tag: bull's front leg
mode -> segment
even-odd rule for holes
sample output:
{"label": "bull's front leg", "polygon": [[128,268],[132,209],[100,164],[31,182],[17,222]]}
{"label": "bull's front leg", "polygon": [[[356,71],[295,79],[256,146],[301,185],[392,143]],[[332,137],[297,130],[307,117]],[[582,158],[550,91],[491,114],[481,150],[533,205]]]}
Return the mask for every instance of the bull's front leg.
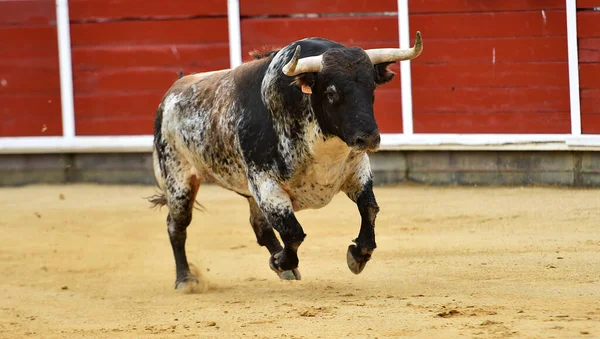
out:
{"label": "bull's front leg", "polygon": [[299,261],[297,254],[297,250],[303,241],[306,235],[295,216],[291,200],[289,196],[276,181],[264,175],[257,174],[250,177],[249,184],[251,192],[268,223],[279,233],[285,247],[278,252],[272,254],[269,262],[271,269],[277,273],[281,279],[288,280],[300,280],[300,274],[297,268]]}
{"label": "bull's front leg", "polygon": [[353,240],[354,244],[349,246],[347,252],[347,264],[349,268],[353,273],[357,274],[361,273],[376,247],[375,236],[375,220],[379,210],[373,190],[373,182],[369,164],[367,159],[367,163],[360,166],[358,172],[350,178],[348,183],[345,185],[344,190],[350,199],[356,203],[361,217],[361,222],[359,234],[357,238]]}

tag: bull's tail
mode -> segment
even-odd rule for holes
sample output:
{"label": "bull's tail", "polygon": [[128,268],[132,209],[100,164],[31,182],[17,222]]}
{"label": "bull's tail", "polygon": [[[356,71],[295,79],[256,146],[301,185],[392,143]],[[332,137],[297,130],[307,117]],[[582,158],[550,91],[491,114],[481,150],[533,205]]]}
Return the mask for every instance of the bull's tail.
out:
{"label": "bull's tail", "polygon": [[152,204],[150,208],[159,208],[166,205],[167,204],[167,200],[165,195],[163,194],[165,193],[158,193],[151,196],[144,198],[146,199]]}
{"label": "bull's tail", "polygon": [[[151,207],[152,209],[157,208],[159,209],[164,206],[167,205],[167,201],[166,197],[164,193],[158,193],[151,196],[144,198],[146,199],[151,203]],[[194,200],[194,209],[201,211],[206,211],[206,208],[196,200],[195,202]]]}

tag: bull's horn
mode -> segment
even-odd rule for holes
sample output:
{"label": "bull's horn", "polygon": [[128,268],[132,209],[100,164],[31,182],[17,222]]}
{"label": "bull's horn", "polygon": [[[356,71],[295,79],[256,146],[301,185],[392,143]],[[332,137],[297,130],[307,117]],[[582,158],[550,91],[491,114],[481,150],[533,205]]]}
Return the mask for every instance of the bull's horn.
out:
{"label": "bull's horn", "polygon": [[378,64],[388,62],[393,62],[413,59],[417,57],[421,54],[423,47],[421,36],[421,32],[417,31],[416,36],[416,40],[415,44],[412,48],[408,49],[387,48],[377,49],[370,49],[366,51],[373,64]]}
{"label": "bull's horn", "polygon": [[300,45],[297,45],[295,52],[292,58],[283,68],[283,73],[288,76],[295,76],[299,74],[305,73],[320,72],[322,69],[322,55],[316,56],[308,57],[300,59],[299,58],[301,48]]}

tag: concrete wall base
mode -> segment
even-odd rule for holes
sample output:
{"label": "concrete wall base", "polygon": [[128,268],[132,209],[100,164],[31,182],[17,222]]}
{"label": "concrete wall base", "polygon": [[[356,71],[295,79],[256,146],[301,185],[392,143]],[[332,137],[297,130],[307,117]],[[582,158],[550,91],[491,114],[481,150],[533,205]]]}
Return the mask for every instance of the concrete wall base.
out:
{"label": "concrete wall base", "polygon": [[[553,185],[576,187],[600,187],[600,152],[584,151],[383,151],[371,155],[371,159],[376,185],[394,184],[406,182],[440,185],[497,185],[508,186]],[[151,153],[100,153],[98,154],[40,154],[0,155],[0,186],[15,186],[33,184],[92,183],[107,184],[134,184],[155,185]]]}

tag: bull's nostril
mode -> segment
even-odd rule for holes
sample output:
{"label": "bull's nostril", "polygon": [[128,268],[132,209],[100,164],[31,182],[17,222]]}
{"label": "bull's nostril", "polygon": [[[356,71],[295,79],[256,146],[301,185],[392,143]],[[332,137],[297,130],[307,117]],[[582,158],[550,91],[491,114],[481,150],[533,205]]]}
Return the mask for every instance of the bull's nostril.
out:
{"label": "bull's nostril", "polygon": [[374,139],[374,145],[379,145],[381,140],[381,139],[380,135],[377,135]]}
{"label": "bull's nostril", "polygon": [[362,137],[357,137],[355,140],[355,145],[362,148],[363,147],[365,146],[365,139]]}

